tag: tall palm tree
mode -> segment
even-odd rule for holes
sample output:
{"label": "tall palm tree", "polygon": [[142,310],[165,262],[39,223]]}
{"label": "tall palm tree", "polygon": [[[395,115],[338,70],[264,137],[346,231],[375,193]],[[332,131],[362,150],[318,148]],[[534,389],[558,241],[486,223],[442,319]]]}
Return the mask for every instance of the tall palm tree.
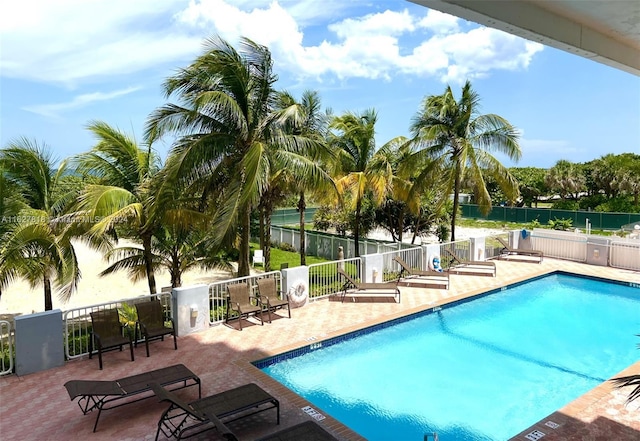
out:
{"label": "tall palm tree", "polygon": [[101,121],[93,121],[87,126],[99,142],[90,151],[74,158],[79,172],[94,177],[96,183],[89,184],[78,200],[77,213],[81,218],[95,220],[88,232],[90,236],[98,237],[117,232],[116,227],[125,225],[131,229],[134,235],[140,239],[143,247],[143,257],[150,294],[156,293],[156,285],[152,255],[152,239],[155,227],[150,220],[150,210],[153,202],[150,190],[151,180],[159,169],[159,160],[149,146],[141,149],[133,138]]}
{"label": "tall palm tree", "polygon": [[295,152],[304,139],[285,135],[274,129],[273,107],[275,99],[274,83],[277,77],[273,74],[271,54],[268,49],[245,38],[241,39],[239,51],[220,38],[206,40],[204,52],[190,65],[165,81],[164,88],[167,98],[175,95],[180,104],[168,104],[155,110],[147,121],[146,138],[150,143],[170,132],[178,137],[172,148],[166,165],[168,169],[167,180],[181,186],[193,186],[194,182],[199,182],[202,198],[213,200],[216,208],[213,218],[213,230],[220,243],[229,243],[239,236],[238,276],[249,275],[250,214],[264,192],[271,173],[269,155],[277,145],[283,153],[277,162],[279,167],[293,166],[295,160],[285,152]]}
{"label": "tall palm tree", "polygon": [[335,175],[336,185],[340,194],[350,195],[345,200],[351,201],[355,217],[353,232],[355,244],[355,257],[359,256],[359,243],[361,232],[362,212],[364,199],[370,196],[375,204],[380,204],[383,200],[389,189],[392,174],[384,158],[376,157],[375,132],[375,125],[377,121],[377,114],[374,109],[369,109],[359,114],[348,112],[333,119],[329,127],[335,131],[330,137],[330,143],[335,149]]}
{"label": "tall palm tree", "polygon": [[440,95],[427,97],[418,113],[414,117],[411,124],[412,140],[421,150],[416,154],[431,158],[417,179],[425,182],[431,177],[441,176],[446,180],[445,197],[453,191],[453,212],[451,218],[451,240],[455,241],[455,227],[462,183],[466,179],[474,183],[476,201],[484,213],[489,213],[491,206],[491,200],[485,184],[484,175],[491,175],[509,198],[514,200],[518,192],[517,183],[508,170],[490,153],[493,151],[501,153],[513,160],[519,160],[521,152],[518,142],[519,133],[506,119],[494,114],[479,114],[479,96],[472,88],[468,80],[463,87],[460,99],[457,101],[450,86]]}
{"label": "tall palm tree", "polygon": [[[322,163],[331,157],[331,153],[325,141],[327,133],[328,117],[327,113],[322,112],[319,94],[315,91],[305,90],[298,102],[287,90],[279,93],[276,107],[280,109],[279,122],[286,133],[305,137],[312,141],[311,148],[300,153],[313,161]],[[317,176],[321,177],[321,181],[307,182],[303,179],[293,179],[292,184],[298,195],[298,201],[297,208],[299,212],[300,252],[300,265],[306,265],[306,241],[305,226],[306,192],[318,196],[327,191],[331,194],[335,193],[335,184],[330,176],[321,168]]]}
{"label": "tall palm tree", "polygon": [[59,219],[65,204],[65,198],[54,199],[55,190],[65,171],[65,162],[56,168],[55,161],[44,145],[40,146],[34,141],[23,138],[10,142],[8,146],[0,151],[0,168],[3,173],[2,182],[20,192],[23,200],[14,199],[10,203],[3,197],[3,210],[14,213],[2,227],[2,244],[0,248],[0,290],[4,289],[17,278],[22,278],[28,281],[33,289],[42,283],[44,290],[44,306],[47,311],[53,309],[52,294],[52,284],[57,287],[59,296],[62,301],[67,301],[76,289],[80,276],[77,258],[71,241],[72,229]]}

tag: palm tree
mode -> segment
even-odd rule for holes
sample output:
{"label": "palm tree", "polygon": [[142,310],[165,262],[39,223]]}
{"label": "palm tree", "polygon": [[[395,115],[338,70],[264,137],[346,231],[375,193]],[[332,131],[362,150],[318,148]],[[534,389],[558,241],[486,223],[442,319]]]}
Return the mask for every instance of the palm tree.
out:
{"label": "palm tree", "polygon": [[[325,141],[328,122],[328,115],[321,110],[321,103],[319,95],[316,91],[305,90],[299,102],[289,93],[285,91],[279,93],[276,107],[280,110],[279,121],[286,133],[305,137],[312,141],[312,148],[300,153],[305,157],[317,162],[330,158],[331,154]],[[317,175],[322,179],[310,182],[296,178],[291,182],[299,197],[297,207],[300,218],[299,222],[300,242],[300,265],[306,265],[306,241],[305,226],[306,192],[317,196],[327,191],[331,194],[335,193],[335,184],[329,175],[327,175],[321,167]]]}
{"label": "palm tree", "polygon": [[[219,269],[230,271],[231,267],[226,259],[220,255],[209,255],[206,245],[207,239],[196,230],[171,227],[163,227],[153,236],[151,245],[152,257],[152,266],[154,271],[163,270],[168,271],[172,288],[182,286],[182,275],[192,269],[199,268],[204,270]],[[137,246],[125,246],[115,248],[107,254],[107,258],[115,261],[99,275],[104,276],[122,270],[127,270],[133,283],[143,279],[147,273],[144,248]]]}
{"label": "palm tree", "polygon": [[484,213],[489,213],[491,206],[491,200],[485,184],[484,175],[491,175],[511,201],[517,198],[518,184],[508,170],[490,153],[494,151],[504,154],[512,160],[519,160],[521,152],[518,142],[519,133],[506,119],[494,114],[479,114],[479,97],[468,80],[463,87],[460,99],[456,101],[451,87],[447,87],[443,95],[429,96],[424,100],[422,108],[414,117],[411,124],[412,140],[420,149],[417,154],[431,159],[417,178],[425,183],[429,177],[441,177],[445,179],[445,196],[453,192],[453,212],[451,218],[451,240],[455,242],[455,227],[461,189],[463,180],[467,179],[474,183],[476,201]]}
{"label": "palm tree", "polygon": [[54,200],[53,196],[57,185],[65,171],[64,162],[56,169],[54,160],[45,147],[24,138],[12,142],[0,152],[0,168],[3,173],[2,180],[3,188],[11,187],[20,192],[23,198],[3,197],[3,215],[13,213],[2,226],[2,245],[0,249],[0,290],[4,289],[17,278],[22,278],[28,281],[33,289],[42,283],[44,290],[44,310],[52,310],[52,281],[58,289],[61,301],[66,302],[76,289],[80,276],[75,250],[71,242],[72,230],[58,218],[64,208],[65,198]]}
{"label": "palm tree", "polygon": [[392,174],[384,158],[375,157],[376,150],[375,141],[375,125],[377,121],[377,113],[372,109],[368,109],[360,114],[348,112],[332,120],[329,127],[337,132],[330,136],[330,144],[336,148],[335,168],[336,185],[340,194],[346,194],[351,196],[345,200],[352,202],[355,219],[353,226],[353,232],[355,244],[355,256],[359,257],[359,241],[361,233],[363,203],[366,197],[370,196],[374,204],[379,205],[383,200],[390,186]]}
{"label": "palm tree", "polygon": [[156,284],[152,256],[152,241],[154,226],[150,221],[150,210],[153,203],[150,190],[151,180],[159,169],[159,160],[149,146],[145,149],[139,147],[133,138],[103,122],[93,121],[87,127],[99,141],[92,150],[75,158],[78,171],[96,179],[96,183],[88,185],[78,200],[76,215],[84,219],[96,220],[89,230],[89,237],[103,237],[108,234],[117,234],[116,226],[126,226],[133,230],[133,234],[141,240],[146,273],[150,294],[156,293]]}
{"label": "palm tree", "polygon": [[584,174],[578,165],[566,160],[558,160],[554,166],[550,168],[546,176],[545,180],[550,189],[558,193],[562,199],[570,198],[577,200],[580,192],[586,190],[586,182]]}
{"label": "palm tree", "polygon": [[166,165],[168,182],[181,186],[200,186],[202,199],[213,200],[216,210],[213,216],[213,231],[219,243],[231,243],[239,235],[238,276],[249,275],[250,215],[266,189],[273,165],[269,158],[276,145],[279,149],[277,167],[294,166],[292,155],[304,140],[298,137],[287,136],[274,129],[273,107],[275,99],[274,83],[276,78],[272,71],[272,61],[269,49],[245,38],[241,40],[239,52],[220,37],[206,40],[204,53],[190,65],[165,81],[164,88],[167,98],[175,94],[181,104],[168,104],[155,110],[149,118],[146,130],[147,141],[152,142],[169,132],[179,136],[172,148]]}

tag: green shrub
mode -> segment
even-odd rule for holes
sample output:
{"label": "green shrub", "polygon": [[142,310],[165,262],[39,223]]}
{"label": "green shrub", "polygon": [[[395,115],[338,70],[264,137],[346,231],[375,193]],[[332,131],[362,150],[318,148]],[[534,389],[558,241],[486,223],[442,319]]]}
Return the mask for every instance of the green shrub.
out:
{"label": "green shrub", "polygon": [[572,200],[559,200],[553,202],[552,207],[553,209],[564,210],[574,211],[579,210],[579,205],[578,201]]}
{"label": "green shrub", "polygon": [[[7,369],[10,364],[12,356],[11,358],[10,356],[9,347],[4,347],[2,348],[2,352],[0,355],[2,357],[3,363],[3,367]],[[11,349],[13,349],[11,353],[15,361],[15,346],[12,345]],[[14,372],[15,370],[15,364],[14,362],[13,366]]]}
{"label": "green shrub", "polygon": [[284,251],[293,252],[297,252],[297,251],[294,246],[288,243],[284,242],[283,242],[279,244],[278,248]]}
{"label": "green shrub", "polygon": [[565,231],[571,229],[573,220],[571,219],[559,219],[555,216],[554,220],[549,220],[549,224],[552,229],[557,230]]}

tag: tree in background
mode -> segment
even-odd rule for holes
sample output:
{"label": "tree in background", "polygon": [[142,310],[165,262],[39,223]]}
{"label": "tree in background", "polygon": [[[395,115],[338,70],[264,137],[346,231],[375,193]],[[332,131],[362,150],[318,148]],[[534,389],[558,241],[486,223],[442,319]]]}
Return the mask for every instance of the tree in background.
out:
{"label": "tree in background", "polygon": [[572,163],[566,160],[558,160],[554,166],[549,169],[545,178],[545,182],[551,191],[557,194],[564,200],[570,199],[576,201],[579,199],[580,193],[586,191],[586,179],[580,165]]}
{"label": "tree in background", "polygon": [[72,243],[73,229],[59,218],[64,211],[67,200],[64,196],[55,200],[56,188],[65,172],[64,162],[56,168],[55,162],[45,145],[39,146],[36,142],[22,138],[10,143],[0,151],[0,169],[3,173],[2,180],[4,190],[17,191],[21,196],[3,194],[3,215],[13,213],[2,222],[2,244],[0,248],[0,290],[4,289],[17,278],[24,278],[33,289],[42,284],[44,291],[44,310],[52,310],[52,281],[62,301],[67,301],[76,289],[80,276],[76,254]]}
{"label": "tree in background", "polygon": [[420,173],[417,179],[426,183],[442,176],[445,183],[442,203],[453,192],[453,203],[451,219],[451,240],[455,242],[455,227],[462,183],[465,179],[473,183],[475,200],[484,214],[491,210],[491,199],[486,187],[485,176],[490,174],[510,200],[516,200],[518,193],[517,182],[507,169],[490,153],[493,151],[504,154],[512,160],[520,160],[521,152],[518,142],[519,135],[516,129],[505,119],[495,114],[479,114],[479,96],[473,90],[469,81],[463,87],[460,99],[456,100],[450,87],[441,95],[427,97],[424,101],[421,109],[414,117],[411,125],[412,141],[420,149],[416,154],[432,160],[424,161],[425,167]]}
{"label": "tree in background", "polygon": [[530,208],[535,204],[535,208],[537,208],[538,200],[539,197],[546,194],[548,190],[545,182],[546,170],[542,168],[530,167],[512,167],[509,170],[518,183],[520,196],[524,205]]}
{"label": "tree in background", "polygon": [[330,127],[333,131],[329,138],[330,145],[334,148],[335,157],[333,174],[339,194],[344,196],[344,202],[354,214],[354,220],[352,227],[355,245],[355,257],[359,256],[359,243],[361,236],[367,233],[362,215],[365,199],[369,199],[374,207],[383,201],[391,183],[391,173],[383,157],[376,157],[375,134],[375,125],[377,121],[377,113],[372,108],[360,113],[348,112],[331,120]]}
{"label": "tree in background", "polygon": [[245,38],[241,40],[239,52],[220,37],[206,40],[204,52],[192,63],[164,82],[165,97],[175,96],[180,104],[167,104],[154,111],[148,119],[146,131],[147,140],[152,143],[168,132],[178,136],[167,160],[167,180],[178,187],[197,186],[200,190],[201,199],[209,199],[215,210],[213,214],[212,233],[220,245],[239,243],[238,276],[245,276],[250,274],[250,216],[265,191],[271,173],[269,155],[275,145],[284,152],[295,152],[301,140],[274,130],[273,106],[276,96],[273,87],[276,77],[273,72],[271,53],[267,48]]}
{"label": "tree in background", "polygon": [[153,202],[150,190],[151,180],[160,168],[159,160],[150,147],[140,148],[133,138],[101,121],[90,122],[88,128],[98,141],[91,151],[77,156],[74,160],[78,172],[96,181],[86,186],[77,203],[75,215],[81,220],[88,219],[91,224],[87,235],[96,238],[117,234],[116,227],[127,227],[142,244],[142,256],[150,294],[157,292],[153,261],[152,242],[154,230],[157,226],[150,222],[150,213]]}
{"label": "tree in background", "polygon": [[[274,132],[278,133],[277,138],[289,137],[293,142],[282,145],[270,144],[268,148],[268,177],[259,203],[260,215],[260,231],[261,247],[264,253],[265,270],[270,271],[271,216],[277,204],[285,200],[288,194],[294,192],[299,194],[298,207],[305,207],[305,190],[316,193],[320,191],[336,192],[331,176],[323,169],[319,159],[327,156],[327,149],[325,144],[319,105],[319,98],[316,93],[307,91],[303,94],[302,103],[297,103],[290,94],[283,92],[277,94],[274,116]],[[304,208],[301,212],[302,220],[300,228],[304,228]],[[301,251],[305,245],[302,240]]]}
{"label": "tree in background", "polygon": [[[169,273],[171,286],[173,288],[182,286],[182,275],[191,269],[198,268],[204,270],[220,269],[228,271],[232,269],[224,255],[220,254],[212,255],[206,248],[207,238],[197,230],[189,230],[169,226],[160,228],[153,237],[151,242],[152,264],[154,271],[165,270]],[[127,271],[131,280],[135,282],[144,279],[147,275],[145,251],[141,246],[122,246],[110,250],[106,257],[114,262],[107,268],[101,272],[100,276],[108,275],[121,270]]]}
{"label": "tree in background", "polygon": [[[278,93],[277,108],[279,112],[278,122],[286,133],[307,138],[310,142],[306,151],[302,152],[305,157],[319,164],[323,164],[331,157],[331,153],[325,141],[327,134],[328,114],[321,111],[321,101],[319,95],[316,91],[305,90],[299,102],[289,93],[285,91]],[[297,209],[299,213],[300,249],[300,265],[306,265],[306,244],[305,225],[306,193],[310,194],[318,199],[323,199],[321,195],[323,191],[331,194],[335,193],[335,184],[330,176],[321,168],[317,170],[319,179],[312,179],[310,183],[308,179],[295,179],[291,180],[292,188],[298,193]]]}

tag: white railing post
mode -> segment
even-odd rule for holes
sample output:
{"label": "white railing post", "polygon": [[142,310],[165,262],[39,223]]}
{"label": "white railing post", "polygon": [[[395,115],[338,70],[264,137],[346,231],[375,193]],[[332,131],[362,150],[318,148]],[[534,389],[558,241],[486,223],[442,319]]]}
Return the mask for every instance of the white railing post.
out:
{"label": "white railing post", "polygon": [[[0,375],[12,374],[13,370],[14,361],[13,358],[13,346],[11,325],[9,321],[0,320]],[[9,355],[6,363],[5,361],[5,354]]]}

